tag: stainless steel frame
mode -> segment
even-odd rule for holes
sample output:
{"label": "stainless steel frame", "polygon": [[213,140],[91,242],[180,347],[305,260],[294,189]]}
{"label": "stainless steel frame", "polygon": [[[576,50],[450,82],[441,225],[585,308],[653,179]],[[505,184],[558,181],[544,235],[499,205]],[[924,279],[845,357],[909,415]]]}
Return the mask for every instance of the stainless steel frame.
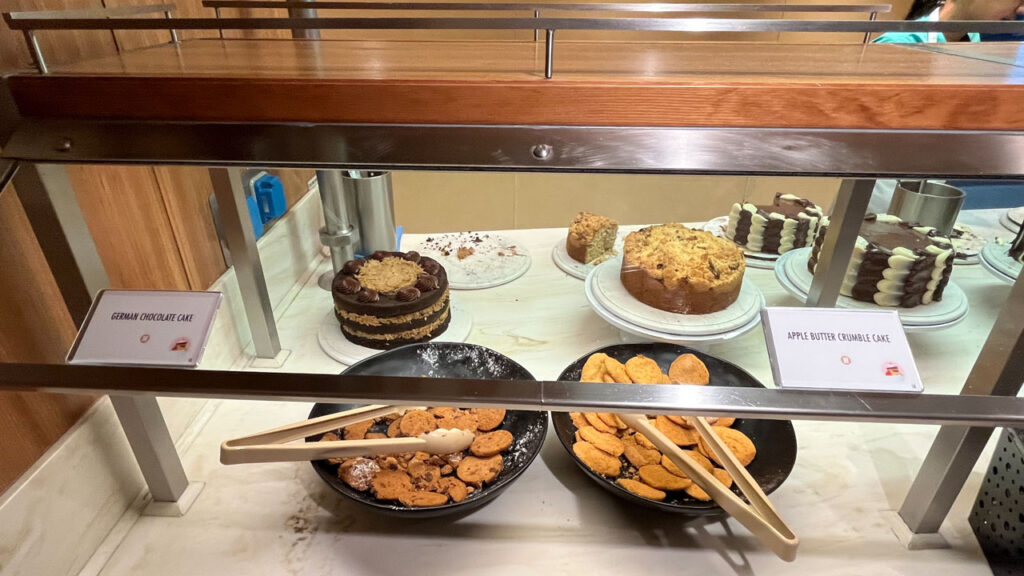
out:
{"label": "stainless steel frame", "polygon": [[[66,171],[62,165],[20,165],[14,178],[20,199],[74,322],[80,327],[88,311],[93,295],[110,285],[108,278],[79,206]],[[112,395],[111,400],[154,500],[164,502],[175,502],[188,488],[187,478],[155,397],[122,396]]]}
{"label": "stainless steel frame", "polygon": [[[171,164],[337,168],[364,170],[445,169],[767,175],[793,174],[858,178],[1024,178],[1024,132],[849,130],[747,128],[574,127],[544,126],[331,125],[39,120],[26,119],[18,127],[3,150],[2,158],[61,163]],[[546,154],[533,154],[537,146],[545,146]],[[432,146],[429,142],[446,142],[444,147]]]}
{"label": "stainless steel frame", "polygon": [[807,296],[806,307],[834,307],[836,303],[859,232],[860,226],[866,213],[875,182],[871,179],[851,180],[844,180],[839,190],[830,220],[834,220],[829,227],[819,253],[819,261]]}
{"label": "stainless steel frame", "polygon": [[588,11],[672,13],[779,12],[808,13],[887,13],[891,11],[891,4],[814,4],[676,3],[501,3],[417,2],[370,2],[326,1],[322,0],[306,2],[291,0],[203,0],[202,5],[208,8],[265,9],[300,8],[308,4],[320,10],[374,10],[447,11]]}

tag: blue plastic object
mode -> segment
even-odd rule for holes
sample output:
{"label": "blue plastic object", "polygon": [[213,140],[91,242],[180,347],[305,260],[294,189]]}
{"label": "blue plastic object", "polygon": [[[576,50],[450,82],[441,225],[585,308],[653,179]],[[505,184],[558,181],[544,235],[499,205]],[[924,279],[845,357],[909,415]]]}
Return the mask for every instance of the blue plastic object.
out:
{"label": "blue plastic object", "polygon": [[948,180],[947,183],[964,191],[965,197],[962,209],[977,209],[1010,208],[1024,205],[1024,181],[963,180]]}
{"label": "blue plastic object", "polygon": [[[979,36],[982,42],[1020,42],[1024,41],[1024,33],[983,33]],[[1024,14],[1017,14],[1015,19],[1019,21],[1024,19]],[[1020,57],[1016,60],[1020,63]]]}
{"label": "blue plastic object", "polygon": [[246,201],[255,236],[258,239],[264,234],[264,224],[260,214],[260,210],[256,198],[252,196],[246,196]]}
{"label": "blue plastic object", "polygon": [[253,188],[257,203],[259,215],[264,224],[283,215],[287,209],[287,203],[281,179],[268,174],[262,174],[253,181]]}

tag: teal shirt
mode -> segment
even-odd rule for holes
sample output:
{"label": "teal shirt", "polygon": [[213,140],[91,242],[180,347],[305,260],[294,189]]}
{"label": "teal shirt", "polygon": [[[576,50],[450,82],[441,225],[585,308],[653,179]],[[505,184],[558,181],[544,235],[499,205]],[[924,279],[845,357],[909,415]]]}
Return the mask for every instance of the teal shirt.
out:
{"label": "teal shirt", "polygon": [[[928,43],[929,32],[888,32],[875,39],[872,43]],[[967,35],[970,42],[980,42],[980,34],[971,32]],[[935,33],[935,38],[931,41],[945,43],[946,39],[942,33]],[[919,21],[928,21],[930,17],[926,16],[917,20]]]}

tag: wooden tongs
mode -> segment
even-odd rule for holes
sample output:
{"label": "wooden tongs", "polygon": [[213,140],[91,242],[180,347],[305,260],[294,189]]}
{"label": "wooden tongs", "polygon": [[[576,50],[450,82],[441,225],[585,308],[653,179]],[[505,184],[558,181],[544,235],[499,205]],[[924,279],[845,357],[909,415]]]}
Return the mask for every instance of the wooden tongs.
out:
{"label": "wooden tongs", "polygon": [[703,418],[687,418],[689,425],[696,429],[718,458],[737,486],[751,504],[746,503],[689,456],[659,430],[650,423],[644,414],[618,414],[624,423],[642,433],[694,482],[716,501],[719,506],[749,530],[764,544],[783,560],[794,561],[800,539],[784,522],[757,483]]}
{"label": "wooden tongs", "polygon": [[220,460],[224,464],[261,463],[331,459],[419,451],[435,454],[447,454],[467,449],[473,440],[475,434],[462,430],[439,429],[415,437],[311,442],[288,444],[294,441],[361,422],[413,409],[413,407],[370,405],[339,413],[332,414],[284,426],[252,435],[222,442]]}

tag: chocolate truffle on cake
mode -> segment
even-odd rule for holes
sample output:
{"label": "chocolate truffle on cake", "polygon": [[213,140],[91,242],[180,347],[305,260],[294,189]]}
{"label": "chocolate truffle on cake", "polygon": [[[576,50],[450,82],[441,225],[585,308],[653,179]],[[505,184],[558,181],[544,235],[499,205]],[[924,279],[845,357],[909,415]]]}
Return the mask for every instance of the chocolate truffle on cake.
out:
{"label": "chocolate truffle on cake", "polygon": [[734,243],[704,231],[692,230],[680,224],[665,224],[645,228],[627,235],[623,249],[623,260],[620,276],[621,282],[630,294],[645,304],[666,311],[684,314],[704,314],[719,311],[734,303],[739,294],[745,269],[745,264],[742,252]]}
{"label": "chocolate truffle on cake", "polygon": [[447,275],[443,267],[436,261],[413,252],[406,253],[379,251],[367,258],[348,261],[335,277],[332,285],[335,313],[345,337],[356,344],[376,349],[389,349],[397,346],[431,340],[444,332],[450,322],[450,302]]}
{"label": "chocolate truffle on cake", "polygon": [[748,203],[733,205],[729,218],[726,237],[754,252],[781,254],[793,249],[810,245],[814,240],[817,227],[822,215],[821,209],[811,202],[791,194],[777,193],[771,206],[758,206]]}
{"label": "chocolate truffle on cake", "polygon": [[[861,225],[858,238],[840,290],[841,294],[860,301],[872,302],[881,306],[910,308],[940,300],[951,273],[954,259],[954,250],[948,238],[941,235],[933,228],[912,225],[895,216],[868,214]],[[819,253],[829,226],[828,218],[824,218],[818,231],[807,267],[813,274],[818,264]]]}

